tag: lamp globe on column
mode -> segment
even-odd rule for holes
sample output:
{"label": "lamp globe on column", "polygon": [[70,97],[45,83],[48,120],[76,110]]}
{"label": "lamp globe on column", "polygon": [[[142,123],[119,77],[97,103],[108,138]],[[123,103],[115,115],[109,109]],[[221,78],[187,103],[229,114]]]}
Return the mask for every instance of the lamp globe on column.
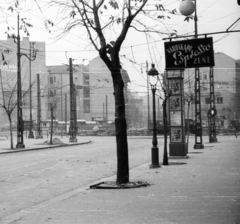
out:
{"label": "lamp globe on column", "polygon": [[152,64],[152,68],[148,71],[148,75],[150,76],[150,81],[153,98],[153,128],[152,126],[153,134],[152,143],[151,154],[152,162],[150,166],[150,168],[158,168],[160,167],[159,160],[159,153],[157,137],[156,119],[156,109],[155,100],[156,86],[158,79],[159,72],[156,69],[154,64]]}
{"label": "lamp globe on column", "polygon": [[194,2],[195,1],[189,0],[184,0],[180,3],[179,8],[179,10],[182,15],[187,16],[191,15],[195,10],[196,6]]}
{"label": "lamp globe on column", "polygon": [[158,70],[155,68],[155,63],[154,65],[153,63],[151,68],[148,72],[149,77],[151,78],[150,83],[153,85],[157,83],[157,77],[159,74]]}

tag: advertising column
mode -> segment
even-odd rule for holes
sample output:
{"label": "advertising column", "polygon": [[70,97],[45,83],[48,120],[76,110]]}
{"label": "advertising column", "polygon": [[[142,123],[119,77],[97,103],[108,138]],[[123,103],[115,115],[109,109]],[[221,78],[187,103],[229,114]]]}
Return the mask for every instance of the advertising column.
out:
{"label": "advertising column", "polygon": [[184,70],[174,70],[172,71],[166,71],[167,75],[168,83],[168,87],[171,92],[171,96],[169,99],[169,110],[170,130],[170,134],[169,155],[172,156],[186,156],[187,154],[187,148],[185,134],[185,124],[184,103],[184,98],[183,93],[184,95],[183,84],[183,76]]}

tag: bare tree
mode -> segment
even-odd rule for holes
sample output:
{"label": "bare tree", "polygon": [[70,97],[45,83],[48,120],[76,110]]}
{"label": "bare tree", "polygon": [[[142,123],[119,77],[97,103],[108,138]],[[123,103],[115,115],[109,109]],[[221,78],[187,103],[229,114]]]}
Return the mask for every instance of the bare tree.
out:
{"label": "bare tree", "polygon": [[45,93],[42,97],[46,98],[44,100],[44,101],[47,107],[49,112],[50,112],[50,139],[49,144],[53,144],[53,131],[54,133],[53,126],[54,120],[56,119],[56,115],[57,107],[58,104],[61,99],[61,98],[58,87],[54,89],[50,89],[48,93]]}
{"label": "bare tree", "polygon": [[[0,68],[0,83],[1,89],[0,108],[4,111],[7,116],[9,122],[10,140],[10,148],[12,149],[14,148],[13,143],[13,120],[17,118],[15,113],[17,106],[18,102],[17,95],[17,82],[15,73],[11,74],[7,73],[6,76],[3,71]],[[25,103],[24,98],[26,97],[29,92],[29,88],[24,91],[22,91],[22,98]],[[31,87],[34,83],[34,81],[31,85]]]}
{"label": "bare tree", "polygon": [[189,136],[190,132],[189,119],[190,106],[193,101],[194,97],[194,95],[191,91],[190,93],[186,93],[185,92],[184,97],[187,103],[187,149],[189,145]]}
{"label": "bare tree", "polygon": [[163,160],[163,165],[168,165],[168,161],[167,144],[167,134],[169,130],[168,129],[168,125],[167,108],[167,102],[170,97],[171,97],[172,93],[171,88],[168,87],[167,79],[166,74],[162,74],[162,80],[158,80],[160,81],[160,84],[163,94],[160,93],[159,96],[162,101],[163,113],[163,125],[164,143]]}
{"label": "bare tree", "polygon": [[[101,58],[108,68],[112,76],[115,101],[115,119],[117,154],[117,178],[116,183],[121,184],[129,182],[128,146],[127,139],[124,94],[124,84],[121,72],[121,65],[119,55],[122,45],[125,40],[130,28],[140,32],[156,34],[170,36],[175,35],[175,31],[170,30],[164,23],[164,19],[170,19],[170,14],[175,14],[177,10],[171,10],[167,9],[161,4],[157,4],[149,0],[143,0],[139,1],[133,0],[51,0],[50,5],[56,13],[56,27],[60,33],[58,38],[65,36],[74,29],[83,27],[91,44],[99,54]],[[50,32],[54,24],[45,14],[42,10],[39,2],[35,0],[45,19],[45,27]],[[19,0],[12,0],[16,3],[15,6],[17,8],[19,4]],[[8,8],[14,12],[14,6]],[[25,23],[26,27],[30,24]]]}
{"label": "bare tree", "polygon": [[[168,29],[162,30],[156,30],[154,26],[148,26],[146,20],[152,19],[158,21],[165,28],[162,20],[168,17],[163,13],[170,14],[175,14],[176,10],[165,10],[162,4],[154,5],[154,13],[151,9],[151,4],[147,4],[148,0],[139,1],[127,0],[120,1],[114,0],[107,1],[103,0],[82,0],[60,1],[52,0],[50,4],[54,7],[59,7],[61,15],[61,19],[64,26],[62,33],[59,37],[68,33],[73,29],[77,27],[84,27],[86,30],[91,43],[94,47],[108,68],[112,76],[115,101],[115,124],[116,132],[117,154],[117,184],[120,184],[129,182],[128,144],[127,141],[125,109],[124,94],[124,84],[121,73],[121,65],[119,55],[121,48],[130,28],[132,28],[140,32],[153,32],[163,34],[170,33]],[[55,24],[49,20],[46,20],[46,26],[49,27]],[[135,18],[141,14],[145,17],[143,20]],[[108,34],[112,30],[115,35]],[[115,40],[111,39],[115,36]]]}

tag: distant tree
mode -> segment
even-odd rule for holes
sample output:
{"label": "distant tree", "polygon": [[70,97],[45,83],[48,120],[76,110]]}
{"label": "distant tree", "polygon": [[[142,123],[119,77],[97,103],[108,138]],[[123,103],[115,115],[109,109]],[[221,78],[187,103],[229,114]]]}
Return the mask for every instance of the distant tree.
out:
{"label": "distant tree", "polygon": [[44,97],[44,101],[47,107],[50,114],[50,139],[49,144],[53,144],[53,131],[54,133],[53,126],[54,120],[56,120],[56,118],[57,106],[61,99],[61,96],[59,92],[59,89],[49,89],[48,93],[45,94],[41,97]]}
{"label": "distant tree", "polygon": [[[5,72],[0,69],[0,93],[1,91],[0,100],[0,108],[4,111],[7,116],[9,122],[10,140],[10,146],[12,150],[14,148],[13,143],[13,120],[16,119],[16,109],[18,104],[17,93],[17,83],[16,74],[14,73],[10,73],[4,74]],[[27,102],[23,99],[25,99],[29,91],[29,87],[23,91],[22,92],[22,96],[23,106]],[[35,84],[33,82],[31,85]]]}

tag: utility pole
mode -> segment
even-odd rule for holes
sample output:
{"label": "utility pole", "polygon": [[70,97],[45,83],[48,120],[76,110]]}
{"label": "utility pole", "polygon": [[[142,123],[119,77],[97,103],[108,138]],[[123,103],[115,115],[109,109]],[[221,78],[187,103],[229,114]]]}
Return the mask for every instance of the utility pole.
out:
{"label": "utility pole", "polygon": [[103,102],[103,121],[105,121],[105,106]]}
{"label": "utility pole", "polygon": [[[149,76],[147,75],[147,125],[148,131],[150,128],[150,110],[149,95]],[[146,75],[147,73],[148,75],[148,62],[146,62]]]}
{"label": "utility pole", "polygon": [[75,87],[73,83],[73,75],[72,62],[72,58],[70,58],[69,61],[70,80],[70,132],[70,136],[69,141],[72,142],[77,142],[76,133],[76,100]]}
{"label": "utility pole", "polygon": [[22,116],[22,93],[21,74],[21,56],[25,56],[31,61],[35,60],[36,58],[36,51],[33,51],[33,57],[29,57],[27,54],[23,53],[20,52],[20,43],[19,24],[19,15],[18,13],[17,20],[17,33],[18,31],[17,38],[17,141],[16,148],[25,148],[23,137],[24,127],[24,122]]}
{"label": "utility pole", "polygon": [[108,122],[108,98],[106,94],[106,122]]}
{"label": "utility pole", "polygon": [[65,130],[67,133],[67,93],[65,93]]}
{"label": "utility pole", "polygon": [[[30,46],[29,59],[29,86],[30,102],[30,118],[29,133],[28,138],[34,138],[33,131],[32,132],[33,127],[32,112],[32,91],[31,74],[31,61],[35,60],[36,56],[36,52],[37,52],[34,48],[35,42],[30,42]],[[33,51],[33,55],[32,53]]]}
{"label": "utility pole", "polygon": [[208,115],[210,119],[210,126],[209,137],[209,141],[210,143],[215,142],[217,142],[216,133],[215,117],[217,113],[215,106],[215,102],[214,85],[214,78],[213,69],[211,66],[210,71],[210,108],[208,112]]}
{"label": "utility pole", "polygon": [[63,96],[62,93],[63,95],[62,90],[62,73],[61,75],[61,98],[60,96],[61,100],[61,121],[63,121],[63,98],[62,100]]}
{"label": "utility pole", "polygon": [[[200,79],[200,75],[199,68],[195,68],[195,140],[194,149],[203,149],[204,147],[202,139],[202,125],[201,108],[201,94]],[[198,19],[197,14],[197,0],[195,0],[195,8],[194,21],[195,39],[199,38],[198,37],[198,27],[197,23]]]}
{"label": "utility pole", "polygon": [[24,125],[22,117],[22,99],[21,80],[21,59],[20,48],[20,44],[19,25],[19,15],[18,13],[17,20],[17,26],[18,30],[17,41],[17,143],[16,148],[25,148],[24,142],[23,141],[23,137]]}
{"label": "utility pole", "polygon": [[36,139],[41,138],[43,138],[42,134],[41,123],[42,122],[41,117],[41,101],[40,86],[40,81],[39,74],[37,74],[37,134]]}

